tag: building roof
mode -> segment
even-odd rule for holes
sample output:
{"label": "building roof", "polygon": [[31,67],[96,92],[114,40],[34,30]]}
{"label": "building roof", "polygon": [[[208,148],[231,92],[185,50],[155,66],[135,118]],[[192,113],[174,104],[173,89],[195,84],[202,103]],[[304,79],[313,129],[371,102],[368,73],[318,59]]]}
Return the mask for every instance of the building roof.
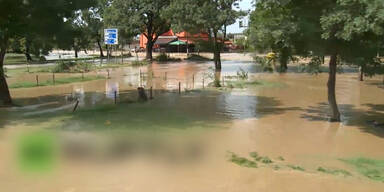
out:
{"label": "building roof", "polygon": [[164,45],[176,40],[177,39],[172,37],[170,38],[158,38],[156,42],[155,41],[155,45]]}

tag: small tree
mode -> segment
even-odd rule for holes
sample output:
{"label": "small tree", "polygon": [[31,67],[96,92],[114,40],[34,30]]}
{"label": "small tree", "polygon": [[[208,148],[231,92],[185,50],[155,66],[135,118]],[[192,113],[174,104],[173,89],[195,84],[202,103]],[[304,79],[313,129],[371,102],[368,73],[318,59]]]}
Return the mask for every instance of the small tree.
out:
{"label": "small tree", "polygon": [[154,44],[157,40],[158,36],[166,32],[170,29],[170,26],[166,19],[162,16],[164,11],[167,9],[170,3],[170,0],[114,0],[110,6],[105,10],[104,17],[107,22],[114,25],[114,27],[122,28],[126,29],[127,28],[134,34],[142,33],[147,39],[146,50],[146,59],[152,60],[152,51]]}
{"label": "small tree", "polygon": [[[217,70],[221,70],[221,60],[220,53],[222,48],[222,44],[224,39],[226,35],[226,26],[235,23],[236,19],[244,15],[244,12],[233,10],[234,6],[238,6],[238,0],[173,0],[169,9],[168,10],[166,15],[171,19],[171,22],[174,27],[181,30],[186,30],[192,32],[199,32],[204,31],[208,32],[213,39],[213,48],[215,68]],[[219,40],[219,31],[224,31],[224,38],[221,40]]]}

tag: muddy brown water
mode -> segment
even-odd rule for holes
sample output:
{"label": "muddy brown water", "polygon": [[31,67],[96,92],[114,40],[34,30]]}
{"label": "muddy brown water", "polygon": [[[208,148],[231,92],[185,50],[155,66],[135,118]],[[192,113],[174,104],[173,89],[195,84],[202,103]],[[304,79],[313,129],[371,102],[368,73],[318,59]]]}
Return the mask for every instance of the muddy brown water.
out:
{"label": "muddy brown water", "polygon": [[[22,108],[1,109],[0,130],[0,191],[63,191],[67,192],[100,191],[252,191],[322,191],[384,191],[384,183],[370,180],[339,161],[339,158],[365,157],[375,159],[384,159],[384,129],[374,123],[384,123],[384,90],[381,84],[381,77],[369,78],[363,82],[358,81],[358,73],[338,74],[337,85],[337,98],[343,118],[343,123],[331,123],[327,121],[327,74],[312,75],[299,73],[273,74],[260,73],[260,69],[252,63],[244,62],[223,61],[223,76],[234,75],[240,67],[250,72],[251,78],[271,82],[277,82],[280,86],[263,87],[216,92],[191,90],[200,89],[208,84],[213,63],[198,63],[188,62],[165,64],[157,63],[147,66],[110,69],[111,78],[87,82],[48,87],[43,87],[11,90],[12,97]],[[61,120],[51,120],[40,123],[38,127],[23,121],[24,115],[71,111],[75,100],[79,99],[81,109],[106,104],[113,104],[115,91],[119,101],[135,100],[137,96],[135,90],[140,84],[146,88],[152,87],[155,91],[153,105],[177,108],[180,112],[203,119],[212,119],[225,129],[215,129],[204,132],[203,136],[187,138],[203,145],[205,154],[198,162],[181,164],[170,162],[166,163],[143,156],[134,159],[108,163],[96,163],[85,161],[63,161],[52,173],[35,176],[18,172],[13,164],[14,140],[19,134],[44,127]],[[253,150],[274,160],[281,155],[286,160],[279,165],[290,164],[303,166],[307,171],[300,171],[284,168],[277,170],[262,166],[256,169],[239,166],[228,161],[228,151],[246,157]],[[354,176],[346,177],[317,173],[318,166],[341,168],[350,171]],[[78,137],[84,140],[91,139],[96,135],[89,130],[79,133],[62,133],[68,137]],[[36,74],[8,79],[9,83],[20,81],[33,81]],[[107,76],[106,69],[85,75],[96,75]],[[184,140],[184,136],[171,135],[166,140]],[[38,74],[43,81],[51,78],[51,74]],[[58,74],[57,78],[71,76],[78,76],[82,74]],[[182,95],[177,94],[179,81],[182,86]],[[140,72],[143,76],[140,81]]]}

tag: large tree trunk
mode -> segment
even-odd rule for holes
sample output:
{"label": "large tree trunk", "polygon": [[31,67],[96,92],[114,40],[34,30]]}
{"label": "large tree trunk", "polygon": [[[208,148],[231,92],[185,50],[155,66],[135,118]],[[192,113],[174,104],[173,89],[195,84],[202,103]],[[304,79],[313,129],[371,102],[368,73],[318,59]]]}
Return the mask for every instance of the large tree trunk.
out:
{"label": "large tree trunk", "polygon": [[153,49],[152,51],[153,47],[153,43],[152,38],[148,38],[148,41],[146,47],[146,59],[152,61],[153,59],[152,53]]}
{"label": "large tree trunk", "polygon": [[100,58],[103,58],[104,56],[103,50],[100,42],[100,39],[97,39],[97,42],[100,53]]}
{"label": "large tree trunk", "polygon": [[12,101],[9,90],[5,75],[4,68],[4,62],[6,51],[6,43],[4,43],[0,48],[0,106],[10,106],[12,105]]}
{"label": "large tree trunk", "polygon": [[214,36],[214,57],[215,69],[217,70],[221,70],[222,66],[221,68],[221,60],[220,51],[221,53],[219,42],[218,44],[217,31],[215,31],[213,32]]}
{"label": "large tree trunk", "polygon": [[74,52],[75,50],[75,58],[78,58],[78,51],[75,47]]}
{"label": "large tree trunk", "polygon": [[288,48],[283,48],[280,54],[279,61],[280,59],[280,71],[281,73],[285,73],[287,71],[288,67],[287,65],[288,65],[289,56],[289,52]]}
{"label": "large tree trunk", "polygon": [[28,40],[26,40],[25,45],[25,55],[28,62],[30,61],[34,61],[33,60],[30,54],[30,41]]}
{"label": "large tree trunk", "polygon": [[331,117],[331,121],[334,122],[338,122],[341,120],[340,117],[340,113],[337,105],[336,96],[336,83],[337,63],[337,54],[332,54],[331,57],[329,64],[329,71],[328,90],[328,101],[331,108],[332,115]]}

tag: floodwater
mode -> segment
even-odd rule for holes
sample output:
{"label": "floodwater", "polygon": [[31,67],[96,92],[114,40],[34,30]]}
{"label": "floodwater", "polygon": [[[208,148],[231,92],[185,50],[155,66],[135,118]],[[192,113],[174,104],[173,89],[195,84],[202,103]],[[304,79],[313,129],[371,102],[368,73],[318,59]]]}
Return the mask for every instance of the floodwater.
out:
{"label": "floodwater", "polygon": [[[276,191],[371,191],[384,191],[384,183],[367,178],[339,160],[360,157],[384,160],[384,130],[384,88],[381,77],[370,78],[363,82],[358,81],[358,74],[351,72],[338,74],[337,87],[337,98],[343,118],[343,123],[331,123],[327,121],[327,74],[312,75],[291,72],[286,74],[273,74],[261,73],[259,67],[249,62],[223,61],[224,86],[240,68],[248,71],[252,80],[272,82],[272,86],[259,86],[228,90],[215,90],[207,87],[212,80],[212,63],[179,62],[166,64],[156,63],[148,66],[105,69],[85,75],[101,75],[106,79],[57,86],[10,90],[15,102],[23,106],[9,109],[0,109],[0,191],[63,191],[67,192],[104,191]],[[53,131],[62,145],[71,144],[75,146],[75,153],[60,155],[60,163],[50,173],[38,174],[21,172],[14,163],[16,140],[20,135],[41,129]],[[230,152],[249,159],[249,152],[257,152],[272,159],[279,169],[259,163],[259,168],[243,167],[228,160]],[[110,143],[121,141],[134,149],[120,158],[110,160]],[[154,99],[146,103],[136,103],[138,86],[142,86],[148,91],[152,86]],[[347,170],[352,176],[347,177],[316,172],[317,167],[327,167]],[[8,79],[9,83],[20,81],[35,81],[35,74]],[[104,111],[91,111],[101,106],[114,106],[116,98],[117,108]],[[291,169],[286,165],[295,165],[305,168],[305,172]],[[51,78],[50,74],[38,74],[42,82]],[[55,77],[81,76],[81,74],[59,74]],[[78,113],[70,113],[79,100]],[[92,153],[90,148],[96,148],[97,152]],[[279,161],[277,157],[283,157],[285,161]]]}

